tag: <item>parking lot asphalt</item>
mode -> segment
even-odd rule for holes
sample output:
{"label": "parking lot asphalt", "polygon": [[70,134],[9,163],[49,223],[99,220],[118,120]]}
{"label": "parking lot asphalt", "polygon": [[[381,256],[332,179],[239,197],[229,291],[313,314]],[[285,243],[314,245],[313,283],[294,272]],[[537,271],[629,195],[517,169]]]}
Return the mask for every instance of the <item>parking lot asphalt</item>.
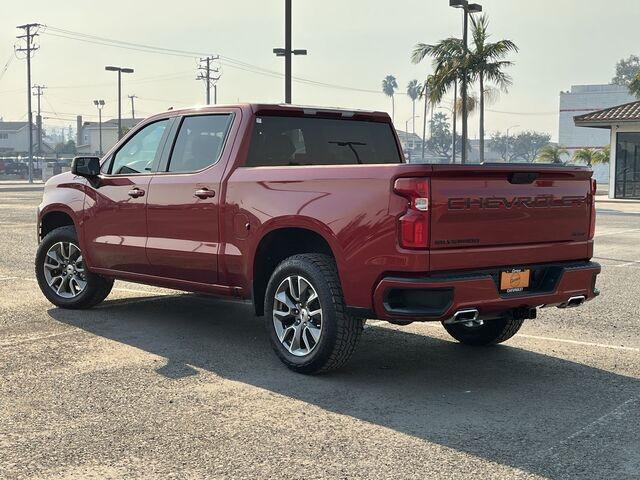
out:
{"label": "parking lot asphalt", "polygon": [[494,348],[474,348],[457,345],[438,324],[418,324],[398,328],[379,321],[369,321],[355,355],[344,369],[326,376],[306,377],[288,371],[272,353],[261,321],[243,304],[118,281],[109,299],[93,310],[71,312],[52,307],[40,293],[34,280],[33,259],[36,246],[34,218],[41,191],[0,190],[0,479],[135,478],[294,478],[557,478],[640,479],[640,204],[599,202],[595,260],[604,266],[598,283],[602,296],[577,310],[545,309],[510,341]]}

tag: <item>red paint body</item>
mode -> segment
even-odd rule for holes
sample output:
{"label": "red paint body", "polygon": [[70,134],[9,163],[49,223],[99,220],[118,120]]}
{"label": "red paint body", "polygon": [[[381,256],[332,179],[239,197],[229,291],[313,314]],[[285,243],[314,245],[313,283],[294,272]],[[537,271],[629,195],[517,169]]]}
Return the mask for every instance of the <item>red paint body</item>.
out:
{"label": "red paint body", "polygon": [[[251,298],[258,245],[268,233],[284,228],[306,229],[320,235],[330,247],[337,264],[347,305],[381,319],[394,319],[384,307],[384,294],[391,288],[453,288],[453,301],[441,315],[408,315],[413,320],[441,320],[460,308],[475,306],[483,313],[502,313],[514,308],[558,304],[575,295],[595,296],[594,281],[600,266],[589,262],[594,247],[589,225],[594,211],[590,170],[582,167],[548,167],[536,165],[421,165],[417,164],[317,166],[244,167],[256,113],[272,112],[282,115],[322,115],[340,118],[340,111],[311,112],[300,107],[259,105],[240,105],[165,112],[138,125],[105,158],[143,126],[160,118],[223,112],[235,115],[220,161],[197,173],[156,173],[121,176],[102,175],[93,183],[66,172],[48,181],[39,214],[39,226],[48,213],[58,211],[68,214],[75,224],[88,269],[102,275],[191,291]],[[394,181],[400,177],[427,177],[430,189],[428,249],[403,249],[398,242],[398,220],[407,210],[407,199],[394,192]],[[484,270],[565,262],[579,263],[578,268],[563,269],[552,291],[533,291],[514,296],[502,295]],[[348,117],[390,123],[388,115],[378,112],[356,112]],[[510,176],[518,172],[538,175],[531,183],[511,183]],[[202,199],[194,197],[194,191],[203,187],[214,192],[215,196]],[[144,191],[144,195],[133,199],[128,192],[135,187]],[[564,206],[546,205],[549,200],[559,202],[566,197]]]}

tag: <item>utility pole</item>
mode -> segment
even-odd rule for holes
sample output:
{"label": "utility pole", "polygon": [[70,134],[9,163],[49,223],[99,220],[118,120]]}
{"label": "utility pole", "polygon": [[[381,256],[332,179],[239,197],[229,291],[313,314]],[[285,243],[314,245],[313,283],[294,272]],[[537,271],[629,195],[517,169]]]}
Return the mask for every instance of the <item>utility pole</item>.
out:
{"label": "utility pole", "polygon": [[273,52],[277,57],[285,56],[285,103],[290,104],[291,102],[292,60],[292,55],[307,55],[307,49],[302,49],[292,50],[292,0],[285,0],[285,48],[274,48]]}
{"label": "utility pole", "polygon": [[33,44],[33,39],[38,35],[38,31],[40,24],[34,23],[17,26],[16,28],[21,29],[26,33],[15,37],[19,40],[24,40],[25,46],[23,47],[15,46],[15,52],[26,52],[27,70],[27,85],[28,127],[28,137],[29,141],[28,152],[28,179],[29,183],[33,183],[33,126],[32,103],[31,99],[32,95],[31,80],[31,59],[32,55],[39,47]]}
{"label": "utility pole", "polygon": [[122,132],[121,121],[122,117],[121,106],[122,101],[121,94],[121,73],[134,73],[134,69],[115,66],[106,66],[105,69],[107,71],[116,71],[118,74],[117,79],[118,87],[117,85],[118,113],[118,140],[122,139]]}
{"label": "utility pole", "polygon": [[32,94],[37,97],[37,105],[36,126],[38,134],[38,151],[37,149],[38,156],[42,156],[42,128],[41,105],[41,96],[43,95],[43,91],[47,87],[40,85],[34,85],[33,88],[36,91]]}
{"label": "utility pole", "polygon": [[131,105],[132,119],[135,119],[135,112],[134,99],[137,98],[139,98],[134,94],[132,95],[128,95],[128,97],[131,101]]}
{"label": "utility pole", "polygon": [[203,80],[205,84],[206,94],[206,104],[211,105],[211,88],[213,85],[214,93],[214,104],[217,104],[217,82],[221,76],[220,68],[216,65],[212,65],[212,62],[219,60],[219,55],[209,56],[200,60],[200,64],[198,68],[198,75],[195,80]]}

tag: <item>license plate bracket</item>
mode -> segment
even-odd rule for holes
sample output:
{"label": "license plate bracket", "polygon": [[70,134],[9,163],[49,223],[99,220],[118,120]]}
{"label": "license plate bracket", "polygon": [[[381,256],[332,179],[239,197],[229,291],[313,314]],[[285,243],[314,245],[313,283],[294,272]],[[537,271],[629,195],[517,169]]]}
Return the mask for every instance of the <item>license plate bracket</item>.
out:
{"label": "license plate bracket", "polygon": [[501,271],[500,280],[500,290],[507,293],[516,292],[520,292],[529,287],[530,283],[531,273],[530,269],[516,269],[507,270]]}

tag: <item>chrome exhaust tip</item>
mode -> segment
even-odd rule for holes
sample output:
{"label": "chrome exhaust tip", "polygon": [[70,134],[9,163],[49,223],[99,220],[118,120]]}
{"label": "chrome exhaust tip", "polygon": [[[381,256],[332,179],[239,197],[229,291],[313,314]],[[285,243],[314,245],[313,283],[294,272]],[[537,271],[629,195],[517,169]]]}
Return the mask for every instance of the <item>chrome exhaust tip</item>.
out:
{"label": "chrome exhaust tip", "polygon": [[454,324],[459,323],[474,322],[478,321],[479,311],[474,308],[469,309],[463,309],[455,312],[452,317],[444,321],[445,324]]}
{"label": "chrome exhaust tip", "polygon": [[575,308],[580,306],[586,301],[586,297],[583,295],[579,295],[581,296],[575,296],[571,297],[565,302],[561,303],[558,307],[559,308]]}

